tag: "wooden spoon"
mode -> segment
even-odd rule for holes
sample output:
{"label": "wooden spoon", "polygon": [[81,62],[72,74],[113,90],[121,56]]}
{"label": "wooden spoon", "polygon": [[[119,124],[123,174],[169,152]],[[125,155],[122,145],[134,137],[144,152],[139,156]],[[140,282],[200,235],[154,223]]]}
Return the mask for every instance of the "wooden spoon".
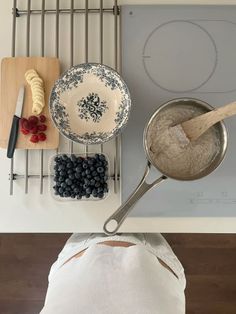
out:
{"label": "wooden spoon", "polygon": [[236,101],[219,108],[198,116],[194,118],[184,122],[171,128],[171,133],[176,136],[182,145],[183,146],[187,145],[191,141],[193,141],[197,139],[212,126],[218,122],[226,118],[231,116],[236,115]]}

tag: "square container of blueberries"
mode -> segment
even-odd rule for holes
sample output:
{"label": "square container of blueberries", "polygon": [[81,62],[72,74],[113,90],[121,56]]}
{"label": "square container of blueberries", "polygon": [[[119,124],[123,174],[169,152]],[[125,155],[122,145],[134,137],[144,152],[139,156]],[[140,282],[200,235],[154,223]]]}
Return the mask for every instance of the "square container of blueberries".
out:
{"label": "square container of blueberries", "polygon": [[92,153],[82,154],[68,154],[64,153],[52,156],[49,166],[51,177],[50,191],[54,199],[61,201],[69,201],[76,200],[89,201],[104,200],[108,195],[110,188],[110,182],[108,173],[109,167],[109,158],[104,154],[96,154]]}

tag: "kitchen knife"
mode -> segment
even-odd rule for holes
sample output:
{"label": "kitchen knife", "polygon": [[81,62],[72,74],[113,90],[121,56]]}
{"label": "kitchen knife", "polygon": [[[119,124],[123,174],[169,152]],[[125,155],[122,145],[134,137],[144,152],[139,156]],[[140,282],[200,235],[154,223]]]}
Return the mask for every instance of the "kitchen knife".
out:
{"label": "kitchen knife", "polygon": [[19,91],[17,100],[15,113],[13,117],[11,129],[9,138],[7,152],[7,156],[8,158],[12,158],[13,157],[16,144],[18,135],[19,123],[22,114],[22,110],[24,101],[24,96],[25,90],[24,86],[21,86]]}

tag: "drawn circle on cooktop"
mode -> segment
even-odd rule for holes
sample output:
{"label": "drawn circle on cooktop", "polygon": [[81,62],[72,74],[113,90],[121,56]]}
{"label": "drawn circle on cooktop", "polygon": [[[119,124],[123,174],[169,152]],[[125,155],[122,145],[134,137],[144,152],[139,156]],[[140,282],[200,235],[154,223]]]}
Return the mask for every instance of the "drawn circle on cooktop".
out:
{"label": "drawn circle on cooktop", "polygon": [[170,92],[190,92],[198,89],[204,85],[213,75],[217,65],[217,48],[214,40],[207,30],[201,26],[191,21],[178,20],[162,24],[152,31],[146,40],[143,50],[143,64],[146,73],[153,83],[161,88]]}

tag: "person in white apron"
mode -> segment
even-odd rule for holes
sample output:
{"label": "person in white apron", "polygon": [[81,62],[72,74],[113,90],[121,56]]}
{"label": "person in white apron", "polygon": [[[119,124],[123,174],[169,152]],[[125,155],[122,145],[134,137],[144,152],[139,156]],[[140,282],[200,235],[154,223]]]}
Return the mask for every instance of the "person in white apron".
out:
{"label": "person in white apron", "polygon": [[184,292],[186,283],[183,267],[162,235],[158,234],[121,234],[113,236],[107,236],[103,234],[73,234],[67,241],[56,262],[52,265],[49,275],[49,283],[44,306],[40,314],[185,314],[185,296]]}

